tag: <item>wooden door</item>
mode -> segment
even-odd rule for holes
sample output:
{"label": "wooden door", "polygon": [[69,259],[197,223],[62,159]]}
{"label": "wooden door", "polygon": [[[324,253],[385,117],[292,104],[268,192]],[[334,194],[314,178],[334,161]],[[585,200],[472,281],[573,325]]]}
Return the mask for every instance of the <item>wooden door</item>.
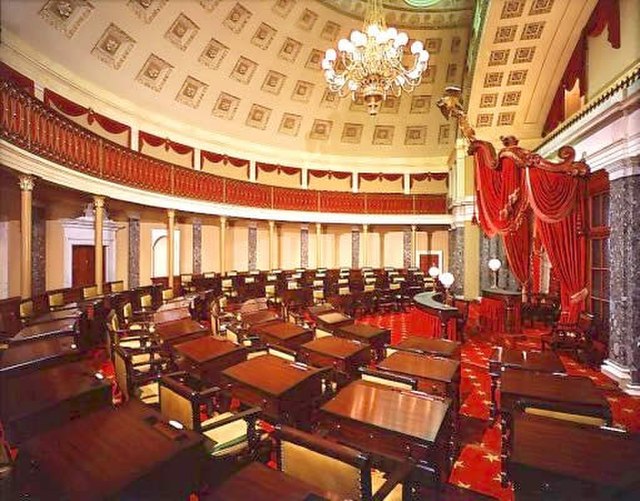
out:
{"label": "wooden door", "polygon": [[440,268],[439,255],[437,254],[421,254],[420,257],[419,267],[422,271],[426,272],[433,266]]}
{"label": "wooden door", "polygon": [[[95,284],[95,246],[91,245],[73,245],[72,250],[72,287],[81,287]],[[103,246],[103,276],[106,280],[105,274],[106,250],[106,246]]]}

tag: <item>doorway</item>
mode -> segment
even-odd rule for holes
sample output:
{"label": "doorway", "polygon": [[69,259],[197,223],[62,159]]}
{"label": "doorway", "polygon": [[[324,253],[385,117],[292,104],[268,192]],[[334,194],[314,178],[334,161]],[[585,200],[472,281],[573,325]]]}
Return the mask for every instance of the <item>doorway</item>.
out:
{"label": "doorway", "polygon": [[[95,245],[72,245],[72,287],[82,287],[92,285],[95,283]],[[106,277],[105,273],[106,255],[106,246],[103,246],[103,260],[102,267],[103,277]]]}

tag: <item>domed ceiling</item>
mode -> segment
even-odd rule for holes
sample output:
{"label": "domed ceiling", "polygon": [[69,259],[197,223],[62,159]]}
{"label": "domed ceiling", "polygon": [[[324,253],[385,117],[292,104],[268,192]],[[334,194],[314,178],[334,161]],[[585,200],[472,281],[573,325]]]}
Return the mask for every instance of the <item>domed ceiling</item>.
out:
{"label": "domed ceiling", "polygon": [[[363,0],[27,0],[2,0],[3,44],[18,47],[41,65],[70,81],[69,89],[92,88],[93,95],[123,111],[117,118],[138,117],[141,128],[151,122],[168,135],[179,130],[182,137],[224,145],[226,139],[254,151],[261,145],[302,153],[309,152],[341,156],[420,157],[445,164],[453,146],[454,126],[444,121],[434,104],[446,85],[461,84],[475,0],[384,0],[388,23],[406,30],[412,39],[422,40],[432,57],[422,85],[411,94],[387,100],[377,118],[369,118],[362,103],[337,98],[327,91],[320,65],[324,52],[353,29],[360,29],[367,2]],[[53,89],[65,95],[64,89]]]}

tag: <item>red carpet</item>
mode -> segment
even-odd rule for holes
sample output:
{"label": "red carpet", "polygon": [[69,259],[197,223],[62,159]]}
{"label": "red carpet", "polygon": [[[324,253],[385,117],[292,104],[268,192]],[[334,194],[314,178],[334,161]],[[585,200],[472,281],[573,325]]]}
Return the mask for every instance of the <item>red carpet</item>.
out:
{"label": "red carpet", "polygon": [[[513,500],[512,488],[502,488],[500,484],[500,454],[501,436],[499,423],[492,427],[489,422],[490,380],[488,372],[488,363],[491,351],[491,343],[481,335],[468,340],[463,347],[461,357],[462,364],[461,399],[461,432],[462,448],[449,479],[452,484],[503,500]],[[612,381],[601,373],[583,365],[565,356],[560,356],[569,374],[589,377],[606,392],[606,397],[610,403],[615,425],[623,426],[632,431],[640,432],[640,399],[623,394]],[[408,312],[374,315],[361,318],[359,322],[367,323],[390,329],[392,333],[392,345],[411,335],[431,336],[424,328],[423,312],[411,308]],[[528,340],[518,343],[520,348],[541,349],[539,337],[549,329],[525,328],[523,328]],[[471,308],[468,325],[477,325],[478,308]]]}

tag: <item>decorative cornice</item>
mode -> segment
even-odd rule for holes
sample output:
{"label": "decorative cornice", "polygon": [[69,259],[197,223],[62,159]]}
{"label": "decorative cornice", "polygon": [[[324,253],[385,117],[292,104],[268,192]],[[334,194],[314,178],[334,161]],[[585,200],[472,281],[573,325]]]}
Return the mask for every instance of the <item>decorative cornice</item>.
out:
{"label": "decorative cornice", "polygon": [[241,206],[191,199],[151,192],[97,178],[65,167],[26,151],[4,140],[0,140],[0,155],[5,166],[18,172],[29,175],[36,175],[46,181],[62,186],[73,186],[75,189],[89,193],[98,193],[109,198],[129,202],[135,204],[201,214],[220,215],[221,219],[226,217],[308,223],[362,224],[363,221],[373,224],[396,225],[400,224],[447,225],[451,223],[452,217],[447,214],[436,215],[422,214],[384,214],[330,213],[282,210]]}

